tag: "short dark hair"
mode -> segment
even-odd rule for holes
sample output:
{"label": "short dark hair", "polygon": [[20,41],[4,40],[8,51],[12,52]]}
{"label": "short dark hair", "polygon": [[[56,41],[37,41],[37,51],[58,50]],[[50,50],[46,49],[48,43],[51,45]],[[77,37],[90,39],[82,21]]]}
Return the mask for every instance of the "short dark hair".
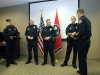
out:
{"label": "short dark hair", "polygon": [[50,19],[47,19],[46,22],[50,21]]}
{"label": "short dark hair", "polygon": [[84,9],[82,8],[78,8],[77,13],[80,12],[78,13],[84,14]]}

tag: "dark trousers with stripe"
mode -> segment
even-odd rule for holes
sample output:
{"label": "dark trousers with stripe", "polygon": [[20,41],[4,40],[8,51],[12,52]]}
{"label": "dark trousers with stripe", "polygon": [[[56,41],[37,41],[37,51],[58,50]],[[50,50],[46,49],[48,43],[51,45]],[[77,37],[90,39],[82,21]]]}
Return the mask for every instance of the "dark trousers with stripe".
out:
{"label": "dark trousers with stripe", "polygon": [[87,56],[88,50],[90,46],[90,40],[79,40],[78,43],[78,54],[79,64],[79,68],[81,75],[87,75]]}
{"label": "dark trousers with stripe", "polygon": [[35,62],[38,62],[38,49],[37,44],[37,40],[33,41],[34,40],[28,40],[28,45],[27,43],[28,49],[28,61],[31,61],[32,59],[32,48],[33,50],[33,51]]}

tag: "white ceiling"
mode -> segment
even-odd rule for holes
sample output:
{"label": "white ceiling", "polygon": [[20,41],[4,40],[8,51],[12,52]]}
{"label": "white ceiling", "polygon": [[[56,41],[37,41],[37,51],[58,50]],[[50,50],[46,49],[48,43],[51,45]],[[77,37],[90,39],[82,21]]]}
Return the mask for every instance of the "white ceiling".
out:
{"label": "white ceiling", "polygon": [[0,0],[0,8],[3,7],[11,6],[23,4],[28,4],[30,2],[41,1],[45,1],[43,0]]}

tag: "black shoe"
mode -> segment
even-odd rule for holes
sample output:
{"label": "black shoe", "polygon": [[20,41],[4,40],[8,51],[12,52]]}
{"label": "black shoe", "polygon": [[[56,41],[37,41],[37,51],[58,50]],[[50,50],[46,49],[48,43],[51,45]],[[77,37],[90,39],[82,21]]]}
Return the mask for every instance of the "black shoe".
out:
{"label": "black shoe", "polygon": [[6,64],[6,67],[9,67],[10,65],[11,64]]}
{"label": "black shoe", "polygon": [[15,62],[11,62],[11,64],[17,65],[17,63]]}
{"label": "black shoe", "polygon": [[47,64],[47,62],[43,62],[42,65],[43,66]]}
{"label": "black shoe", "polygon": [[64,63],[59,66],[63,67],[68,65]]}
{"label": "black shoe", "polygon": [[55,63],[53,61],[52,66],[55,66]]}
{"label": "black shoe", "polygon": [[38,65],[38,62],[35,62],[36,65]]}
{"label": "black shoe", "polygon": [[28,61],[24,64],[28,64],[32,62],[31,61]]}
{"label": "black shoe", "polygon": [[76,64],[71,65],[76,69],[77,68]]}
{"label": "black shoe", "polygon": [[81,74],[80,71],[77,71],[78,74]]}

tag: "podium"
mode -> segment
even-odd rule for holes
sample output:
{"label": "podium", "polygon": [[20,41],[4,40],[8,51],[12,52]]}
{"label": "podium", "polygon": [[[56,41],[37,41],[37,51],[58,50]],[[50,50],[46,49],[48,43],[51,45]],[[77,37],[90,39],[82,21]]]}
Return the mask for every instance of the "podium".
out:
{"label": "podium", "polygon": [[[2,58],[6,58],[6,43],[3,43],[4,39],[4,37],[1,31],[0,34],[0,61],[1,59]],[[20,38],[18,38],[16,39],[15,48],[15,59],[20,57]],[[20,33],[19,34],[20,36]]]}

